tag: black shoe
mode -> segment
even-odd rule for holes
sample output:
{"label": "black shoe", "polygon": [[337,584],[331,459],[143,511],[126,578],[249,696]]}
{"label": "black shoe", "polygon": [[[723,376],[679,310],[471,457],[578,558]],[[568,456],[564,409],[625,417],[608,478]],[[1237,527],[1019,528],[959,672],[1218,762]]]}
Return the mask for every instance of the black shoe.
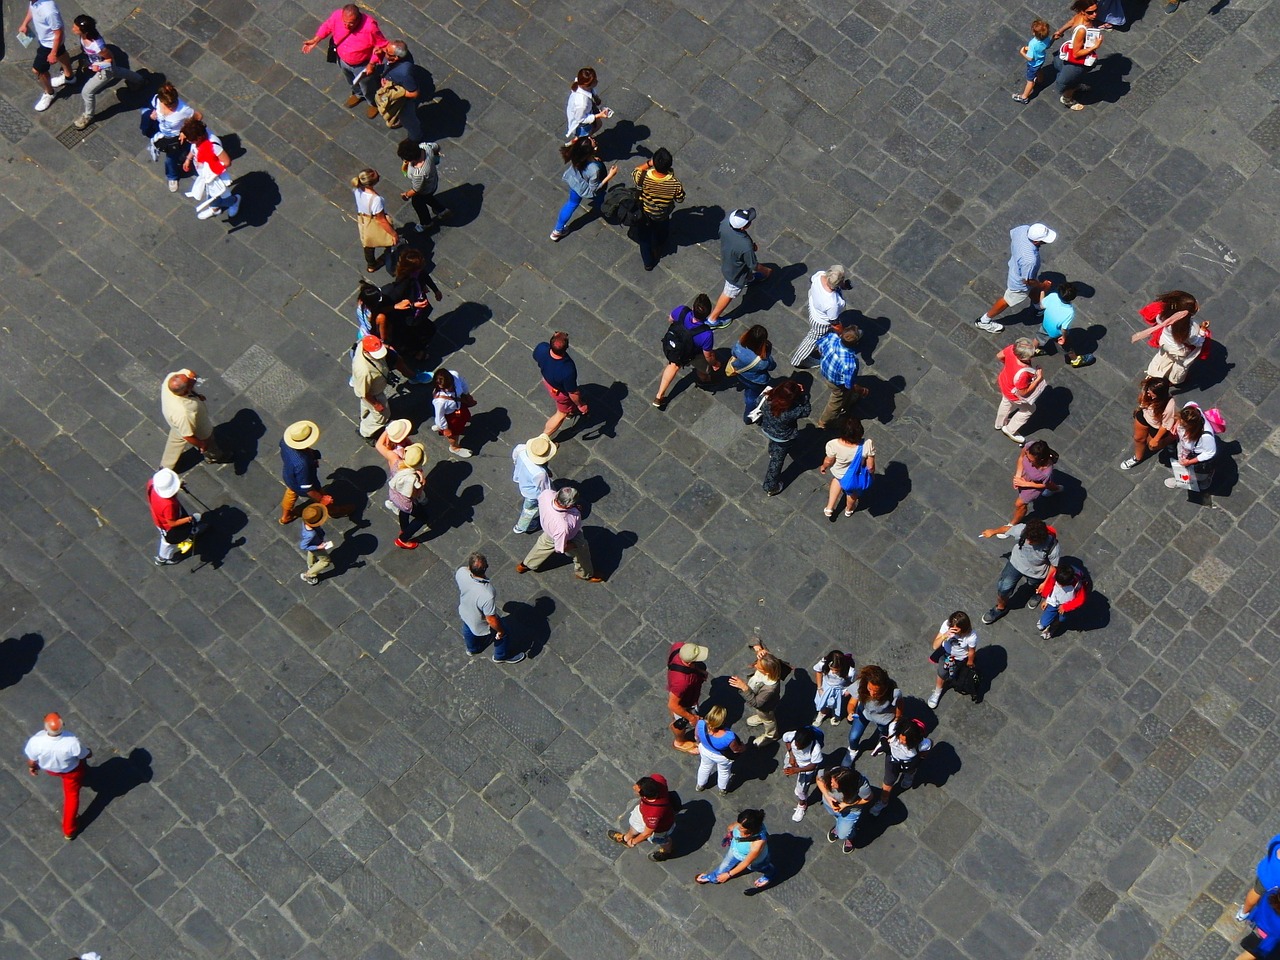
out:
{"label": "black shoe", "polygon": [[659,851],[655,851],[649,855],[649,860],[656,862],[661,862],[672,858],[675,854],[671,853],[666,853]]}
{"label": "black shoe", "polygon": [[992,624],[1003,617],[1007,614],[1007,609],[1003,610],[993,607],[981,617],[981,622],[988,625]]}
{"label": "black shoe", "polygon": [[492,659],[494,663],[508,664],[512,664],[521,662],[526,659],[526,654],[522,652],[510,657],[504,658],[493,657]]}
{"label": "black shoe", "polygon": [[833,827],[827,834],[827,838],[828,842],[832,843],[836,842],[838,838],[836,832]]}

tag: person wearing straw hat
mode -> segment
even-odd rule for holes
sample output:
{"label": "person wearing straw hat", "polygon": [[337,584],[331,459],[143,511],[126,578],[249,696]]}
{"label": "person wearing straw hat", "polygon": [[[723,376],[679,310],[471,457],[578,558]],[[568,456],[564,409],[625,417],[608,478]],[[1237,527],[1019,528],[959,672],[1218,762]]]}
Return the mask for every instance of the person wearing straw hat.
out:
{"label": "person wearing straw hat", "polygon": [[92,751],[84,747],[77,737],[64,731],[62,717],[57,713],[51,712],[45,716],[43,728],[28,739],[24,749],[29,774],[34,777],[42,770],[61,779],[63,791],[62,827],[65,840],[71,841],[76,834],[76,821],[79,810],[79,797],[82,781],[87,769],[86,760],[92,756]]}
{"label": "person wearing straw hat", "polygon": [[335,517],[348,516],[355,508],[353,504],[335,504],[333,496],[323,491],[318,478],[318,465],[322,455],[314,448],[320,436],[319,427],[313,421],[300,420],[287,427],[279,446],[282,460],[282,478],[285,488],[281,503],[281,515],[278,522],[283,525],[293,522],[298,516],[295,507],[300,498],[316,502],[326,507],[329,515]]}
{"label": "person wearing straw hat", "polygon": [[425,447],[420,443],[414,443],[407,448],[398,468],[388,482],[388,498],[397,510],[401,531],[395,542],[396,546],[408,550],[416,549],[419,544],[411,539],[427,522],[425,491],[425,474],[422,467],[426,460]]}
{"label": "person wearing straw hat", "polygon": [[383,432],[379,435],[375,444],[375,449],[387,462],[389,474],[393,474],[398,467],[409,444],[408,439],[412,434],[414,429],[412,421],[405,419],[397,419],[389,422]]}
{"label": "person wearing straw hat", "polygon": [[152,521],[160,532],[157,554],[153,559],[154,565],[163,566],[176,564],[181,556],[190,550],[194,538],[201,530],[199,513],[189,514],[176,497],[181,487],[181,480],[176,472],[168,468],[162,468],[149,480],[146,488]]}
{"label": "person wearing straw hat", "polygon": [[512,480],[516,483],[523,498],[520,515],[512,532],[519,534],[536,532],[540,529],[538,496],[550,487],[551,473],[546,465],[557,453],[559,446],[544,433],[515,447],[512,456],[514,467]]}
{"label": "person wearing straw hat", "polygon": [[328,554],[334,547],[333,542],[326,540],[323,525],[328,519],[329,513],[323,505],[313,502],[303,507],[300,514],[303,524],[299,540],[299,549],[307,565],[300,577],[304,582],[314,585],[318,583],[319,576],[333,569],[334,565]]}

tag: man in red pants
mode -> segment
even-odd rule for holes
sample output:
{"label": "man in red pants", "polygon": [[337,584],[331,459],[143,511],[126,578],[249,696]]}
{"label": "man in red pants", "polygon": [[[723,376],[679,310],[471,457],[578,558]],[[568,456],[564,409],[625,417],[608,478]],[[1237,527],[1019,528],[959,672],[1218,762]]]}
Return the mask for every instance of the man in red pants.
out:
{"label": "man in red pants", "polygon": [[76,833],[76,821],[79,809],[79,797],[83,776],[87,767],[85,760],[93,754],[72,734],[64,733],[62,717],[56,713],[48,713],[44,720],[44,729],[36,733],[28,740],[25,750],[30,776],[37,776],[40,769],[61,779],[63,790],[63,806],[62,829],[66,840],[71,841]]}

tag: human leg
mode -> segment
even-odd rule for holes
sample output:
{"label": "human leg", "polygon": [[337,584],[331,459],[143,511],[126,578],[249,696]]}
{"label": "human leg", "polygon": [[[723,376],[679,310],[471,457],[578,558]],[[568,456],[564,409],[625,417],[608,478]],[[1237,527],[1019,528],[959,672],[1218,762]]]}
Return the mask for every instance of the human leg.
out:
{"label": "human leg", "polygon": [[427,523],[428,516],[425,503],[414,501],[410,511],[398,511],[400,527],[400,539],[407,542],[421,530]]}
{"label": "human leg", "polygon": [[103,70],[92,73],[82,88],[81,95],[84,107],[83,117],[92,118],[95,112],[97,94],[112,82],[114,76],[110,70]]}
{"label": "human leg", "polygon": [[744,408],[743,417],[744,423],[751,423],[747,415],[751,412],[759,401],[764,385],[743,381],[743,392]]}
{"label": "human leg", "polygon": [[779,478],[789,443],[785,442],[780,442],[770,439],[768,443],[769,460],[762,487],[766,493],[777,493],[780,489]]}
{"label": "human leg", "polygon": [[484,645],[484,641],[490,638],[488,634],[481,636],[474,633],[465,622],[462,625],[462,631],[465,647],[468,653],[473,655],[482,652]]}
{"label": "human leg", "polygon": [[715,761],[717,781],[717,786],[720,791],[727,791],[730,785],[732,768],[732,760],[726,759]]}
{"label": "human leg", "polygon": [[386,396],[384,395],[376,398],[384,407],[381,411],[377,409],[366,399],[361,397],[360,404],[359,434],[367,440],[374,438],[388,423]]}
{"label": "human leg", "polygon": [[859,751],[859,745],[862,736],[867,726],[867,722],[863,715],[862,711],[860,708],[855,711],[850,724],[850,729],[848,739],[848,748],[851,754],[856,755]]}
{"label": "human leg", "polygon": [[1024,426],[1030,419],[1035,410],[1035,404],[1024,399],[1011,404],[1013,412],[1004,428],[1005,432],[1009,434],[1019,434]]}
{"label": "human leg", "polygon": [[377,255],[377,248],[373,247],[362,247],[366,266],[369,268],[369,272],[373,272],[377,267],[378,256]]}
{"label": "human leg", "polygon": [[824,512],[828,517],[832,517],[836,506],[842,494],[841,480],[832,476],[830,480],[827,503]]}
{"label": "human leg", "polygon": [[1000,610],[1006,609],[1011,596],[1022,578],[1022,574],[1013,567],[1011,563],[1006,561],[997,582],[997,593],[996,608]]}
{"label": "human leg", "polygon": [[542,531],[522,561],[522,565],[532,570],[537,570],[556,552],[554,543],[550,536]]}
{"label": "human leg", "polygon": [[668,363],[663,369],[654,403],[654,405],[665,404],[666,393],[680,370],[680,364]]}
{"label": "human leg", "polygon": [[177,545],[168,542],[165,531],[161,530],[157,550],[157,557],[162,560],[173,560],[180,554]]}
{"label": "human leg", "polygon": [[81,760],[73,770],[60,774],[54,774],[61,779],[63,795],[62,828],[64,836],[69,839],[74,836],[76,829],[76,820],[78,815],[80,794],[83,776],[86,768],[85,760]]}
{"label": "human leg", "polygon": [[699,765],[696,778],[696,788],[700,790],[705,789],[709,787],[713,773],[715,772],[716,766],[714,759],[699,751]]}
{"label": "human leg", "polygon": [[162,455],[161,466],[170,469],[175,469],[180,458],[187,446],[187,442],[179,430],[171,427],[168,434],[165,447]]}
{"label": "human leg", "polygon": [[568,199],[561,208],[553,232],[554,236],[562,234],[573,214],[581,203],[582,197],[570,187]]}
{"label": "human leg", "polygon": [[993,428],[1000,430],[1004,429],[1013,410],[1013,403],[1006,398],[1002,396],[998,406]]}
{"label": "human leg", "polygon": [[595,576],[590,547],[585,534],[580,532],[577,537],[566,542],[565,551],[573,561],[576,575],[581,579],[590,579]]}
{"label": "human leg", "polygon": [[335,568],[333,562],[329,557],[326,551],[310,551],[311,556],[305,573],[306,577],[317,577]]}
{"label": "human leg", "polygon": [[819,427],[827,428],[833,425],[845,411],[851,395],[850,389],[834,383],[828,382],[829,392],[825,408],[818,420]]}
{"label": "human leg", "polygon": [[297,517],[293,510],[298,498],[297,493],[286,486],[281,499],[281,503],[280,524],[286,524],[291,522]]}
{"label": "human leg", "polygon": [[523,498],[520,515],[513,531],[517,533],[528,533],[540,527],[538,504],[537,498]]}
{"label": "human leg", "polygon": [[1024,501],[1020,495],[1015,500],[1010,525],[1015,525],[1022,522],[1029,509],[1030,501]]}

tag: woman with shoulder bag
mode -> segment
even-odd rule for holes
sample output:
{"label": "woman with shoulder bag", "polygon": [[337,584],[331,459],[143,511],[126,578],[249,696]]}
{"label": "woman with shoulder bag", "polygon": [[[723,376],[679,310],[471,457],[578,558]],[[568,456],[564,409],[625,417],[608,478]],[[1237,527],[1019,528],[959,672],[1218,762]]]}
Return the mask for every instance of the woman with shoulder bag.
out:
{"label": "woman with shoulder bag", "polygon": [[[866,482],[866,475],[873,475],[875,468],[875,449],[873,441],[865,438],[863,424],[855,417],[844,417],[838,425],[838,436],[828,441],[819,473],[825,474],[830,470],[831,479],[827,504],[822,512],[831,522],[835,522],[835,508],[843,493],[845,501],[844,517],[852,517],[857,507],[860,495],[867,488],[856,484]],[[861,477],[849,477],[849,471],[855,469],[867,472]]]}
{"label": "woman with shoulder bag", "polygon": [[597,93],[598,79],[596,71],[590,67],[584,67],[578,71],[571,85],[571,91],[566,104],[566,117],[567,121],[566,144],[571,144],[579,139],[591,137],[601,128],[603,120],[612,116],[612,110],[601,105],[601,100]]}
{"label": "woman with shoulder bag", "polygon": [[556,224],[548,238],[557,243],[563,236],[569,221],[578,206],[585,201],[594,212],[599,212],[605,197],[605,187],[618,173],[619,168],[616,163],[606,170],[598,155],[595,142],[589,137],[584,137],[560,148],[561,156],[566,165],[562,178],[569,189],[569,198],[560,210]]}
{"label": "woman with shoulder bag", "polygon": [[189,119],[202,119],[202,114],[181,99],[176,88],[170,82],[161,85],[152,99],[150,107],[142,109],[140,113],[140,131],[149,141],[148,148],[152,162],[158,161],[161,154],[165,155],[165,171],[169,192],[176,192],[182,171],[182,164],[188,152],[179,138],[183,124]]}
{"label": "woman with shoulder bag", "polygon": [[1060,94],[1060,103],[1074,111],[1082,111],[1085,107],[1074,99],[1074,94],[1082,85],[1081,80],[1096,61],[1096,52],[1101,46],[1103,35],[1101,30],[1095,26],[1099,16],[1097,0],[1073,0],[1071,8],[1075,14],[1052,36],[1055,41],[1070,33],[1069,39],[1060,48],[1056,85]]}
{"label": "woman with shoulder bag", "polygon": [[744,408],[743,421],[748,424],[752,422],[749,415],[759,401],[761,393],[770,383],[770,373],[778,366],[772,355],[772,346],[767,329],[758,323],[746,330],[732,347],[730,357],[725,368],[726,376],[736,376],[743,387]]}
{"label": "woman with shoulder bag", "polygon": [[799,433],[797,422],[811,413],[811,405],[803,385],[796,380],[786,379],[770,388],[769,396],[765,400],[759,424],[768,442],[769,461],[761,489],[769,496],[776,496],[783,488],[779,479],[786,454],[791,443]]}
{"label": "woman with shoulder bag", "polygon": [[360,240],[364,253],[367,274],[376,272],[385,260],[385,254],[380,258],[376,252],[378,248],[393,249],[402,242],[386,212],[385,202],[375,189],[380,180],[378,172],[371,168],[366,168],[350,181],[354,196]]}

